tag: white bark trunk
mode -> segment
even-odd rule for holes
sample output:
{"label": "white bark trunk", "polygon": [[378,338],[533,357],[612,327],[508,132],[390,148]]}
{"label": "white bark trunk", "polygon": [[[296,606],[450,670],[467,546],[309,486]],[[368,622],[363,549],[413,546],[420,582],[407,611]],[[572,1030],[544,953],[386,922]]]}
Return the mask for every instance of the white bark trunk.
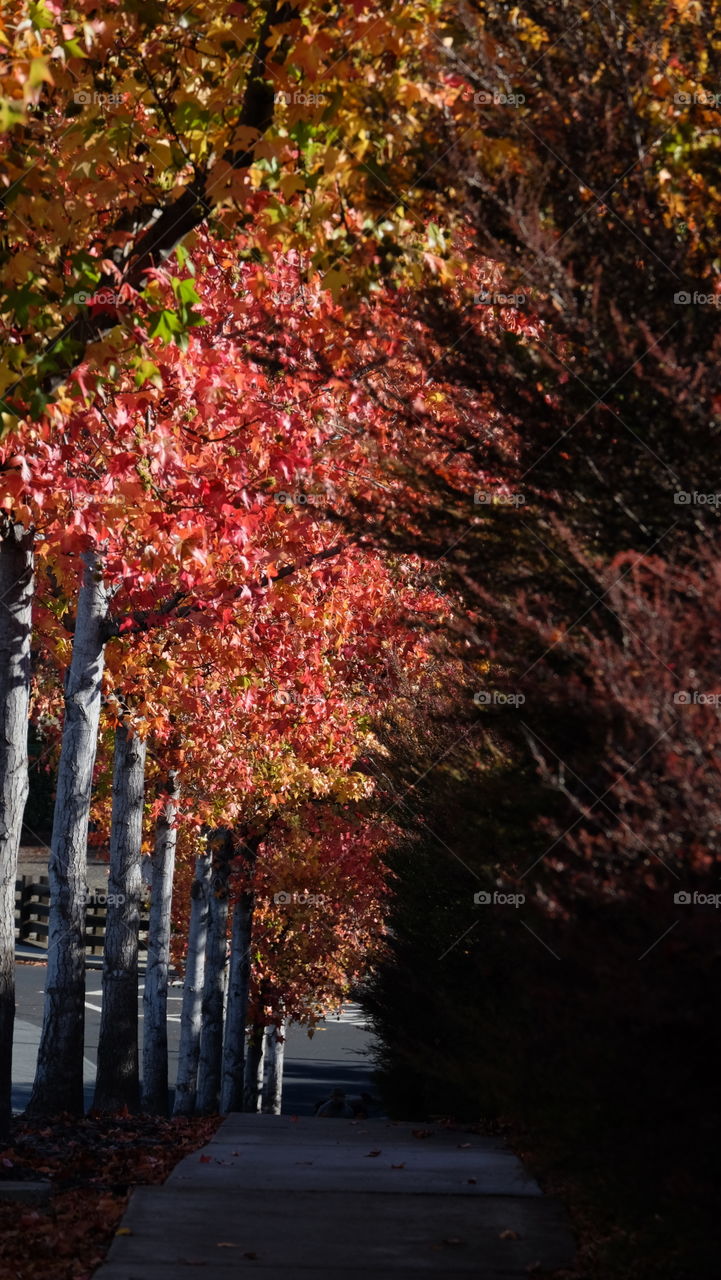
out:
{"label": "white bark trunk", "polygon": [[185,977],[181,1016],[181,1029],[176,1086],[173,1115],[193,1115],[195,1106],[201,1023],[202,1002],[209,907],[209,894],[211,867],[211,858],[205,854],[196,859],[195,875],[191,892],[191,907]]}
{"label": "white bark trunk", "polygon": [[201,1115],[218,1113],[222,1073],[224,1008],[225,1004],[228,948],[227,941],[229,860],[233,855],[232,835],[228,830],[214,834],[213,869],[209,902],[209,921],[204,989],[202,1007],[202,1020],[196,1109]]}
{"label": "white bark trunk", "polygon": [[82,555],[83,577],[78,599],[72,658],[65,682],[65,717],[59,765],[49,868],[50,892],[49,932],[44,1015],[35,1079],[27,1114],[50,1115],[65,1111],[81,1115],[84,1109],[83,1088],[85,962],[85,912],[88,821],[99,723],[104,655],[104,628],[108,602],[98,555],[91,551]]}
{"label": "white bark trunk", "polygon": [[7,1136],[11,1114],[11,1084],[13,1029],[15,1006],[15,886],[19,845],[28,787],[28,720],[30,669],[30,646],[33,588],[33,532],[6,520],[0,530],[0,1140]]}
{"label": "white bark trunk", "polygon": [[222,1081],[220,1107],[222,1115],[243,1110],[245,1053],[245,1033],[251,969],[250,954],[254,905],[253,893],[247,892],[240,895],[233,908],[232,932],[225,1033],[223,1050]]}
{"label": "white bark trunk", "polygon": [[146,740],[121,725],[115,731],[115,742],[108,895],[102,987],[103,991],[94,1104],[94,1109],[112,1112],[123,1109],[137,1110],[139,1106],[138,1023],[138,942],[143,820],[145,793]]}
{"label": "white bark trunk", "polygon": [[246,1112],[255,1113],[259,1112],[263,1078],[264,1027],[260,1025],[252,1025],[249,1031],[246,1053],[244,1088],[244,1105],[242,1109]]}
{"label": "white bark trunk", "polygon": [[261,1111],[265,1114],[281,1114],[283,1083],[283,1066],[287,1023],[285,1022],[278,1028],[274,1023],[265,1028],[264,1043],[264,1073],[261,1103]]}
{"label": "white bark trunk", "polygon": [[144,992],[142,1107],[144,1111],[165,1116],[168,1112],[167,992],[170,955],[171,912],[177,831],[177,819],[179,790],[177,773],[171,771],[167,780],[164,807],[157,821],[154,853],[152,859],[151,900],[148,934],[147,961]]}

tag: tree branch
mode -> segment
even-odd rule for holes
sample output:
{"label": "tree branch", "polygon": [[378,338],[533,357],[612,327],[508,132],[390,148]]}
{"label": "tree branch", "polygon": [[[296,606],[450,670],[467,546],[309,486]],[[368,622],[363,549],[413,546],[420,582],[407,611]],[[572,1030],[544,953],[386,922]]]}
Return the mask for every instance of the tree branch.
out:
{"label": "tree branch", "polygon": [[[186,618],[195,613],[201,613],[202,609],[198,601],[190,601],[186,604],[181,603],[187,599],[188,592],[177,591],[156,610],[136,611],[121,617],[107,617],[103,634],[105,642],[115,638],[145,633],[159,626],[171,616],[176,620]],[[338,543],[331,547],[309,555],[298,564],[294,563],[284,566],[272,577],[263,575],[254,586],[256,590],[265,588],[318,561],[323,561],[339,554],[345,549],[346,544]],[[249,584],[244,584],[231,592],[229,599],[238,599]]]}
{"label": "tree branch", "polygon": [[[109,289],[115,291],[124,283],[139,292],[147,282],[148,272],[161,264],[187,235],[207,219],[213,206],[207,175],[202,173],[170,204],[162,208],[146,204],[134,211],[126,211],[119,220],[125,228],[137,228],[139,238],[133,246],[123,250],[122,259],[126,263],[121,280],[106,274],[98,283],[98,290]],[[252,145],[238,149],[228,148],[223,158],[235,170],[247,169],[253,162],[256,143],[272,125],[274,110],[274,92],[266,77],[272,30],[277,25],[287,22],[295,10],[290,3],[269,0],[258,37],[237,127],[257,129],[258,137]],[[112,313],[92,313],[85,308],[49,342],[41,359],[46,362],[54,348],[70,341],[73,350],[64,360],[63,365],[44,376],[40,386],[45,394],[51,394],[81,362],[89,345],[99,340],[117,325],[117,317]],[[117,261],[117,247],[107,246],[98,257]]]}

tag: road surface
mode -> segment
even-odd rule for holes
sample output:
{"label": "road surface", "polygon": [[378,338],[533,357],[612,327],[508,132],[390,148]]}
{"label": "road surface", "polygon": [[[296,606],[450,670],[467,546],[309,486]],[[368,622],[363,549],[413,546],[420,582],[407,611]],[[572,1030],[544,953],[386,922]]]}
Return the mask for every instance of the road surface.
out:
{"label": "road surface", "polygon": [[[373,1038],[360,1008],[350,1003],[339,1017],[331,1017],[320,1023],[311,1039],[303,1028],[293,1026],[289,1031],[285,1055],[283,1109],[284,1114],[311,1115],[316,1102],[329,1094],[333,1087],[343,1087],[348,1093],[373,1092],[371,1051]],[[34,952],[39,958],[35,963],[16,963],[17,1007],[13,1062],[13,1108],[22,1111],[30,1098],[43,1010],[45,965],[42,952]],[[88,970],[86,978],[85,1069],[87,1106],[91,1106],[102,1001],[101,971],[94,967]],[[176,1073],[182,987],[170,988],[168,1005],[169,1059],[171,1083]],[[141,975],[139,1010],[142,1043],[142,979]],[[32,949],[23,947],[22,955],[33,955]]]}

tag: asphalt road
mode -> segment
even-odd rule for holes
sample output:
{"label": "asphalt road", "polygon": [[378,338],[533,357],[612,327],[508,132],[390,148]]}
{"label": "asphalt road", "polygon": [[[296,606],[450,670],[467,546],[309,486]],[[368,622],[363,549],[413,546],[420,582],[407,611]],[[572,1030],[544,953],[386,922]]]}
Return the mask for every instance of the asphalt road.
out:
{"label": "asphalt road", "polygon": [[[284,1072],[283,1114],[311,1115],[316,1101],[327,1096],[334,1087],[344,1088],[348,1093],[373,1092],[371,1050],[373,1038],[359,1006],[349,1004],[339,1017],[328,1018],[318,1025],[312,1038],[299,1026],[290,1027],[287,1039]],[[16,966],[17,1011],[14,1043],[13,1108],[22,1110],[30,1097],[44,1002],[45,964],[42,958],[34,963],[19,962]],[[85,1068],[87,1106],[91,1104],[102,1001],[101,972],[91,968],[86,975]],[[171,1083],[176,1073],[182,987],[170,988],[168,1007],[169,1067]],[[139,1014],[142,1047],[142,975]]]}

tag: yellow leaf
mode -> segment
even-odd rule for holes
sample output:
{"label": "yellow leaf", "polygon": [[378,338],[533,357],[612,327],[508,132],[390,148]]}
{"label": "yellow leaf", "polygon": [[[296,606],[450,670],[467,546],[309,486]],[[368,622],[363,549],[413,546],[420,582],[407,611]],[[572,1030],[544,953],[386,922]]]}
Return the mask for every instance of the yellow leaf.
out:
{"label": "yellow leaf", "polygon": [[298,174],[291,173],[283,176],[279,183],[279,187],[284,197],[287,199],[292,196],[295,192],[305,189],[305,184],[303,178]]}
{"label": "yellow leaf", "polygon": [[44,82],[54,83],[53,78],[48,68],[46,59],[43,57],[36,57],[31,60],[27,81],[27,84],[30,89],[35,89]]}
{"label": "yellow leaf", "polygon": [[340,267],[331,267],[324,275],[322,279],[322,284],[324,288],[330,291],[333,297],[334,301],[337,301],[343,288],[349,283],[349,277],[347,271]]}

